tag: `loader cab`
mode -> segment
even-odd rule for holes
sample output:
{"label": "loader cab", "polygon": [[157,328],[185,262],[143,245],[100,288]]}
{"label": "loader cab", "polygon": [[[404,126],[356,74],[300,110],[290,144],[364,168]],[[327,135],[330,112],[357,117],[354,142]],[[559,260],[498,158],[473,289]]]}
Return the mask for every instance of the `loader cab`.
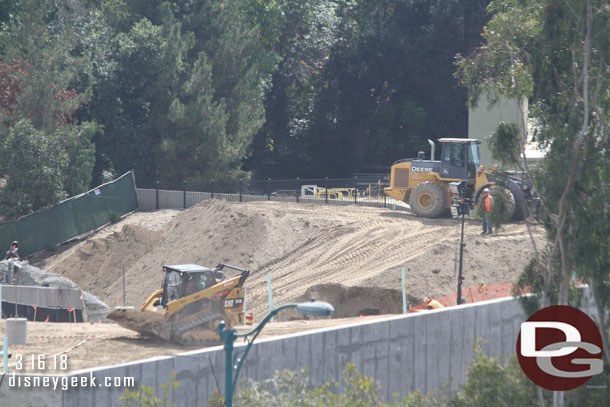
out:
{"label": "loader cab", "polygon": [[480,165],[479,152],[479,148],[480,140],[472,139],[442,138],[438,140],[441,145],[441,154],[440,177],[446,179],[467,180],[468,184],[474,184],[476,177],[476,172]]}
{"label": "loader cab", "polygon": [[163,291],[161,299],[160,306],[164,307],[170,302],[206,289],[221,281],[224,277],[221,271],[187,263],[186,265],[180,265],[164,266],[163,270],[165,273],[163,281]]}

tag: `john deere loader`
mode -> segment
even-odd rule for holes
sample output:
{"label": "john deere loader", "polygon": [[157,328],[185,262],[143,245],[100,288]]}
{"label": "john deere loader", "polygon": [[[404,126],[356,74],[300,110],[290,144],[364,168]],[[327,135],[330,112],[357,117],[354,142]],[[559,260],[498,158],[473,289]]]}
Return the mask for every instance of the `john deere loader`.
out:
{"label": "john deere loader", "polygon": [[484,189],[489,188],[492,195],[502,188],[514,218],[521,218],[523,214],[523,204],[528,208],[534,207],[536,199],[531,184],[513,175],[497,171],[497,166],[492,170],[487,170],[479,163],[479,148],[480,140],[474,139],[440,138],[441,154],[440,160],[435,160],[435,143],[428,139],[431,146],[430,160],[424,160],[424,153],[420,152],[417,159],[405,159],[397,161],[391,166],[390,186],[384,190],[386,195],[409,204],[413,213],[421,217],[434,218],[448,213],[456,196],[451,193],[449,184],[454,182],[466,181],[466,196],[475,205],[479,203]]}
{"label": "john deere loader", "polygon": [[[213,269],[192,264],[174,265],[163,266],[164,276],[161,289],[154,291],[141,307],[140,311],[123,307],[116,307],[107,317],[126,328],[147,336],[156,336],[168,341],[184,345],[215,345],[221,343],[217,328],[219,321],[226,321],[227,329],[243,322],[244,290],[243,285],[249,274],[249,270],[221,263]],[[228,268],[241,272],[238,276],[225,280],[223,269]]]}

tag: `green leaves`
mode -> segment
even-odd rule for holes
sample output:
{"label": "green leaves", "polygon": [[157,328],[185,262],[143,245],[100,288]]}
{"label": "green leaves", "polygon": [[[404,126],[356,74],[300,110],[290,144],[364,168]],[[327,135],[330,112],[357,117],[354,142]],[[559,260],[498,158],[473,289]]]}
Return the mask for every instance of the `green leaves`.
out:
{"label": "green leaves", "polygon": [[11,128],[6,139],[0,148],[4,172],[7,179],[6,185],[0,189],[0,210],[6,217],[15,218],[55,203],[66,197],[63,187],[63,174],[68,164],[68,156],[55,135],[49,135],[35,129],[29,120],[21,120]]}
{"label": "green leaves", "polygon": [[171,371],[169,378],[169,382],[161,385],[163,392],[163,397],[156,396],[153,388],[149,386],[141,385],[139,389],[135,390],[125,389],[124,393],[119,399],[122,403],[123,407],[175,407],[176,403],[169,403],[170,393],[179,386],[179,382],[175,378],[175,372]]}
{"label": "green leaves", "polygon": [[58,134],[57,136],[64,141],[64,149],[66,153],[69,164],[64,171],[63,182],[63,186],[66,193],[70,196],[74,196],[85,192],[89,189],[92,179],[92,173],[95,162],[95,146],[93,142],[94,136],[101,131],[95,123],[85,122],[78,126],[72,126],[64,130],[64,134]]}
{"label": "green leaves", "polygon": [[270,83],[270,74],[278,61],[261,34],[261,21],[273,15],[274,2],[264,5],[244,0],[232,2],[198,0],[187,4],[183,2],[141,2],[134,0],[122,7],[116,2],[108,1],[102,10],[111,30],[116,30],[112,40],[115,51],[111,57],[115,61],[110,75],[96,83],[93,100],[83,118],[101,123],[104,133],[95,137],[98,158],[97,177],[109,164],[119,172],[134,168],[140,179],[157,179],[163,182],[181,182],[185,180],[206,181],[213,178],[235,179],[248,176],[239,168],[255,132],[259,130],[264,120],[264,97]]}
{"label": "green leaves", "polygon": [[[466,59],[458,58],[458,75],[463,85],[468,87],[470,100],[474,103],[485,92],[492,101],[501,96],[518,99],[529,97],[531,115],[535,117],[537,141],[549,150],[536,172],[535,182],[546,212],[545,227],[551,243],[520,277],[519,288],[529,286],[547,302],[542,305],[578,303],[578,296],[573,289],[578,279],[587,281],[591,286],[603,335],[607,337],[607,311],[610,307],[608,265],[609,244],[607,228],[610,210],[607,204],[609,187],[606,176],[610,161],[608,150],[610,134],[610,47],[609,34],[610,8],[607,0],[567,0],[563,2],[523,0],[498,0],[491,3],[489,10],[495,14],[484,32],[485,44]],[[509,160],[514,160],[513,142],[514,130],[499,127],[495,140],[497,149]],[[605,353],[610,353],[610,344],[604,340]]]}
{"label": "green leaves", "polygon": [[90,88],[76,89],[72,86],[81,75],[86,75],[85,58],[78,45],[79,26],[75,15],[72,19],[59,18],[62,12],[45,1],[35,0],[22,0],[17,8],[12,30],[0,36],[2,42],[0,58],[2,69],[0,76],[3,86],[2,100],[0,104],[0,132],[2,172],[8,179],[5,187],[0,190],[0,211],[6,217],[16,217],[58,202],[69,194],[78,194],[88,189],[94,164],[94,149],[92,138],[97,128],[95,123],[78,124],[74,118],[75,113],[90,97]]}
{"label": "green leaves", "polygon": [[488,145],[492,154],[493,159],[501,162],[503,166],[507,164],[513,166],[520,166],[520,152],[521,133],[518,127],[513,123],[500,122],[500,123],[488,141]]}
{"label": "green leaves", "polygon": [[467,87],[470,104],[476,105],[482,93],[486,94],[488,100],[493,104],[502,96],[518,100],[529,97],[533,94],[533,76],[530,53],[536,44],[536,36],[540,33],[542,25],[541,4],[535,1],[496,0],[490,3],[488,9],[493,16],[481,35],[486,42],[465,59],[461,54],[457,55],[456,64],[458,68],[456,75],[462,86]]}

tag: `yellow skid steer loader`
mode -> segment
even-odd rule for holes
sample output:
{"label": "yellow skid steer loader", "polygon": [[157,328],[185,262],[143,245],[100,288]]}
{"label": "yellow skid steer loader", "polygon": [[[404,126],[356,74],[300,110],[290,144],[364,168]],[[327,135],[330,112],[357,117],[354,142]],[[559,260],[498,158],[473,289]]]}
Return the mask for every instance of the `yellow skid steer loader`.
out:
{"label": "yellow skid steer loader", "polygon": [[[221,263],[213,269],[192,264],[174,265],[163,266],[164,275],[162,288],[152,293],[142,306],[140,311],[124,307],[116,307],[107,317],[126,328],[147,336],[156,336],[168,341],[184,345],[216,345],[221,343],[217,328],[219,322],[225,320],[228,329],[243,322],[244,290],[243,285],[249,274],[249,270]],[[241,272],[238,276],[225,280],[222,270],[228,268]]]}

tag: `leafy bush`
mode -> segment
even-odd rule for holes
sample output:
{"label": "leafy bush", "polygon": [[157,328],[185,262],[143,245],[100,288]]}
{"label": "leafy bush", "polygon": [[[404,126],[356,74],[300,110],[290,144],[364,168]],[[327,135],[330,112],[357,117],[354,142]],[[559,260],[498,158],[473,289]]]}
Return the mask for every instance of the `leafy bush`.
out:
{"label": "leafy bush", "polygon": [[[496,187],[490,187],[490,193],[493,198],[493,204],[492,211],[490,215],[490,219],[494,231],[498,231],[501,230],[502,225],[508,223],[512,216],[515,205],[509,190],[499,185]],[[476,216],[482,218],[483,214],[481,209],[482,195],[478,200],[476,210],[472,212]]]}
{"label": "leafy bush", "polygon": [[118,222],[121,218],[121,216],[115,212],[111,211],[109,214],[109,222],[113,224]]}
{"label": "leafy bush", "polygon": [[[388,403],[379,400],[380,384],[372,378],[361,375],[354,364],[348,363],[343,373],[343,387],[336,382],[328,382],[319,387],[307,386],[310,381],[306,370],[295,372],[286,371],[277,373],[270,379],[263,381],[242,380],[234,399],[234,406],[239,407],[264,407],[268,406],[285,407],[428,407],[509,406],[536,405],[535,386],[523,375],[515,357],[505,367],[496,359],[484,355],[478,343],[475,347],[476,357],[468,372],[468,381],[462,393],[449,394],[448,386],[442,386],[440,390],[441,395],[423,395],[420,391],[411,392],[401,400],[395,393],[394,400]],[[218,393],[208,403],[208,407],[222,407],[224,400]]]}
{"label": "leafy bush", "polygon": [[[125,394],[119,398],[123,403],[123,407],[169,407],[169,393],[178,386],[179,382],[175,380],[175,373],[172,371],[169,377],[169,382],[160,386],[163,390],[163,397],[162,399],[155,395],[154,388],[143,385],[141,385],[139,389],[134,391],[125,388]],[[171,406],[175,406],[176,404],[172,402]]]}
{"label": "leafy bush", "polygon": [[508,223],[513,213],[515,206],[514,200],[507,189],[502,187],[496,187],[492,189],[491,194],[493,196],[494,202],[490,218],[494,230],[500,230],[502,225]]}
{"label": "leafy bush", "polygon": [[519,165],[520,161],[520,152],[521,133],[516,124],[510,123],[500,122],[497,128],[488,140],[489,148],[492,154],[493,159],[501,162],[503,166],[506,165]]}

